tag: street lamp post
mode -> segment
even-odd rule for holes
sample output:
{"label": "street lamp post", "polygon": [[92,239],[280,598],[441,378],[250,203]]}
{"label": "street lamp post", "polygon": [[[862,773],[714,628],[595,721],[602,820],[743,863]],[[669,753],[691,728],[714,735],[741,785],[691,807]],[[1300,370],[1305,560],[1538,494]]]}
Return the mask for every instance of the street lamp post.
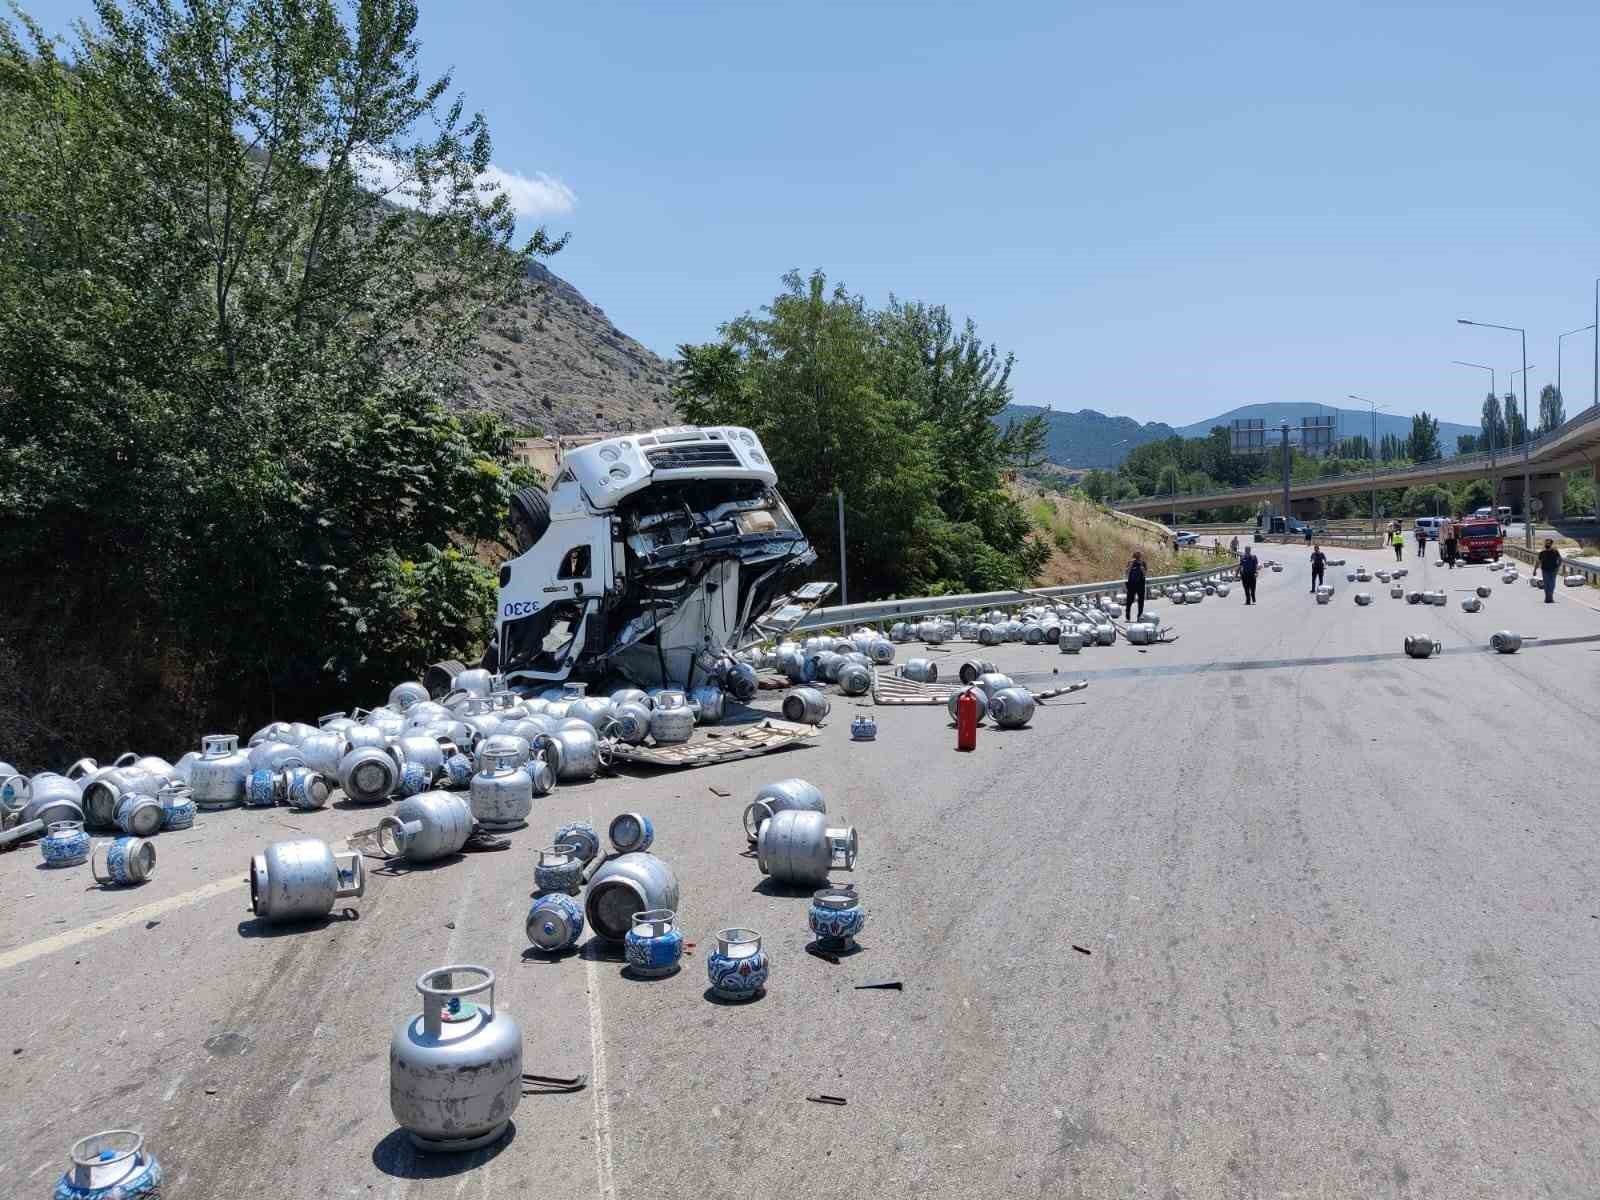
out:
{"label": "street lamp post", "polygon": [[1377,447],[1376,414],[1379,409],[1386,407],[1354,394],[1348,394],[1347,398],[1370,405],[1372,421],[1372,439],[1369,449],[1369,458],[1371,465],[1372,480],[1371,499],[1371,514],[1373,532],[1376,536],[1378,519],[1376,497],[1376,451]]}
{"label": "street lamp post", "polygon": [[[1524,473],[1523,506],[1525,547],[1531,551],[1533,544],[1533,526],[1531,520],[1531,469],[1529,459],[1530,452],[1529,441],[1526,435],[1526,422],[1527,406],[1524,402]],[[1524,390],[1526,391],[1526,373],[1528,366],[1526,355],[1526,332],[1524,328],[1507,326],[1462,319],[1458,319],[1459,324],[1489,328],[1519,333],[1521,340],[1521,357],[1523,365],[1520,372],[1524,375]]]}
{"label": "street lamp post", "polygon": [[1557,359],[1557,368],[1556,387],[1557,395],[1564,399],[1562,391],[1562,343],[1566,337],[1579,333],[1596,329],[1596,324],[1592,323],[1583,327],[1569,331],[1558,336],[1557,343],[1558,350]]}
{"label": "street lamp post", "polygon": [[[1460,365],[1487,370],[1491,376],[1491,387],[1490,394],[1497,397],[1496,372],[1492,366],[1467,362],[1463,360],[1451,360],[1456,365]],[[1489,451],[1491,468],[1493,467],[1495,450],[1493,436],[1494,429],[1492,424],[1488,428]]]}

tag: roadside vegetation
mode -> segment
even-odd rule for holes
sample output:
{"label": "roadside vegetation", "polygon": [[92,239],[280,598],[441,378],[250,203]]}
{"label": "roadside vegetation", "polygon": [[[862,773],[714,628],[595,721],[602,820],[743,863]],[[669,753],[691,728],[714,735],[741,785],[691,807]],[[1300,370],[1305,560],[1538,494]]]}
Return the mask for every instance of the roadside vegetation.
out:
{"label": "roadside vegetation", "polygon": [[24,764],[58,763],[67,746],[104,756],[130,747],[175,750],[206,729],[248,729],[272,716],[304,717],[368,697],[438,657],[470,655],[485,641],[496,581],[475,550],[500,536],[513,475],[504,464],[506,429],[491,418],[453,415],[444,404],[467,368],[483,315],[525,277],[531,259],[559,248],[541,233],[517,245],[510,204],[485,181],[492,147],[485,122],[452,99],[452,80],[418,77],[415,5],[404,0],[310,0],[286,7],[268,0],[103,0],[69,47],[53,44],[25,14],[0,25],[0,579],[0,742]]}

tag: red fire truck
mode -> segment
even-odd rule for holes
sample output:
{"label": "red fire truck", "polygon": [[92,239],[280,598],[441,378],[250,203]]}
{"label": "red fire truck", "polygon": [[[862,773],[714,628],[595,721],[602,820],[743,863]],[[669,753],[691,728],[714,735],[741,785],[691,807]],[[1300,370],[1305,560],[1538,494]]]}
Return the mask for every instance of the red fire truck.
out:
{"label": "red fire truck", "polygon": [[1467,518],[1461,521],[1458,546],[1461,556],[1468,562],[1492,561],[1500,557],[1503,550],[1503,529],[1495,519]]}

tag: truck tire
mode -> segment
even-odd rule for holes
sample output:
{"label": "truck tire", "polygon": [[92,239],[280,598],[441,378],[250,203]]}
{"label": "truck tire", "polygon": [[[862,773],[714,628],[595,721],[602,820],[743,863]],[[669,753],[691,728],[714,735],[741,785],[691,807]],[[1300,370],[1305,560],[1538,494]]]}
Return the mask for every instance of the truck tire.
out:
{"label": "truck tire", "polygon": [[538,542],[549,527],[550,519],[548,496],[542,487],[528,486],[513,492],[509,506],[510,528],[518,553],[524,553]]}
{"label": "truck tire", "polygon": [[457,660],[443,660],[429,666],[424,672],[422,681],[432,698],[436,700],[448,693],[456,676],[467,669],[464,663]]}

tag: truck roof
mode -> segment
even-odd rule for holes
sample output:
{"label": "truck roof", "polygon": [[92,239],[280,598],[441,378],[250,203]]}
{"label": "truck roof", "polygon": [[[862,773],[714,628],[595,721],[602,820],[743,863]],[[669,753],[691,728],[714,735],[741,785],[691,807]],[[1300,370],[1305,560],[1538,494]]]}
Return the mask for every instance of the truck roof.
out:
{"label": "truck roof", "polygon": [[550,491],[551,515],[585,511],[585,504],[597,510],[612,510],[624,499],[656,482],[675,479],[754,479],[773,486],[778,478],[758,437],[748,428],[679,426],[656,429],[644,433],[624,434],[568,451]]}

